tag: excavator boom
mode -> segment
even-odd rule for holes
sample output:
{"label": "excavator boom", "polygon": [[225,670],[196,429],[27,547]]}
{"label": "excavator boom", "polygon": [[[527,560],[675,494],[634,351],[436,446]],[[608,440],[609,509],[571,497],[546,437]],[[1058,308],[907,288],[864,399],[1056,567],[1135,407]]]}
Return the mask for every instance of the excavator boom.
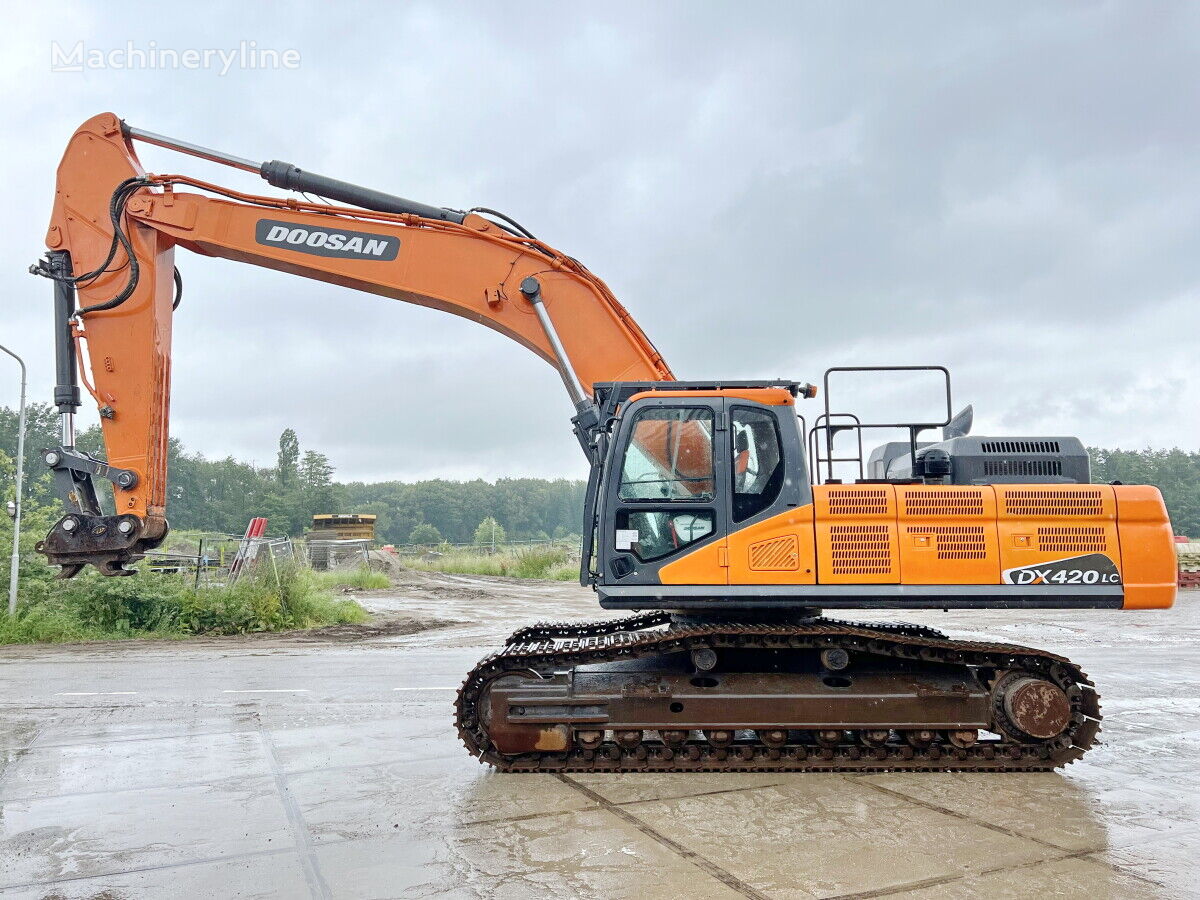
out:
{"label": "excavator boom", "polygon": [[[57,191],[46,243],[51,252],[37,270],[55,280],[58,359],[55,399],[64,424],[63,444],[46,455],[73,510],[45,541],[44,551],[70,575],[89,562],[114,575],[126,572],[124,565],[166,536],[166,469],[170,394],[172,319],[179,286],[175,248],[248,263],[448,312],[481,323],[522,344],[557,368],[579,415],[588,416],[592,384],[615,380],[673,381],[671,369],[605,284],[577,261],[513,226],[484,214],[441,209],[311,173],[279,160],[259,164],[127,126],[108,112],[88,120],[73,134],[58,170]],[[246,194],[182,175],[147,175],[132,148],[138,139],[259,174],[273,185],[317,194],[355,207]],[[76,370],[99,408],[107,453],[106,463],[88,459],[74,448],[73,413],[81,403]],[[90,478],[104,477],[113,483],[117,516],[102,517]]]}

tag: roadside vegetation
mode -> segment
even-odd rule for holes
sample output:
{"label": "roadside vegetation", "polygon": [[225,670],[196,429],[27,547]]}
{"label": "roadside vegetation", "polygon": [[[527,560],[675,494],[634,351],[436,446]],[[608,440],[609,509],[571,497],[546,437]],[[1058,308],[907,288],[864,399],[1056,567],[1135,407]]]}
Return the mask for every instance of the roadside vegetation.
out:
{"label": "roadside vegetation", "polygon": [[227,586],[195,586],[189,578],[143,572],[131,578],[113,578],[85,574],[67,582],[49,579],[23,580],[16,617],[0,614],[0,644],[105,640],[129,638],[181,638],[200,635],[224,635],[308,628],[316,626],[364,622],[369,616],[354,600],[335,597],[323,579],[302,568],[281,568],[277,582],[273,571],[265,571]]}
{"label": "roadside vegetation", "polygon": [[[145,568],[134,578],[104,577],[91,572],[66,581],[55,579],[57,570],[46,565],[33,547],[58,516],[51,506],[27,499],[23,515],[17,610],[15,616],[7,615],[7,591],[0,600],[0,644],[105,640],[132,638],[182,638],[199,635],[223,635],[305,628],[367,621],[368,615],[355,601],[334,594],[340,586],[378,585],[383,575],[354,569],[319,575],[301,567],[280,566],[277,574],[269,566],[230,585],[196,585],[194,577],[150,572]],[[0,544],[5,551],[0,559],[0,585],[7,589],[12,521],[0,516]],[[11,459],[0,450],[0,472],[11,467]]]}
{"label": "roadside vegetation", "polygon": [[521,550],[515,553],[489,553],[482,549],[450,549],[416,558],[405,558],[404,565],[413,569],[458,574],[473,574],[562,581],[571,581],[577,579],[579,567],[568,548],[560,546],[549,546]]}
{"label": "roadside vegetation", "polygon": [[359,567],[311,573],[315,581],[320,587],[338,589],[374,590],[388,588],[392,585],[387,575],[381,572],[372,570],[364,565]]}

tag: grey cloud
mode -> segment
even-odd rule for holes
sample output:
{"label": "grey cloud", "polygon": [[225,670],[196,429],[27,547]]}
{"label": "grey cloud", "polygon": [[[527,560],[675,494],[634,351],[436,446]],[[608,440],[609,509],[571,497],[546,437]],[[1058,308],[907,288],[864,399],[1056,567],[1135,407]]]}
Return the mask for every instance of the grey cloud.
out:
{"label": "grey cloud", "polygon": [[[5,34],[7,215],[0,217],[0,282],[5,296],[0,338],[30,358],[35,396],[50,394],[48,286],[22,274],[40,248],[57,161],[69,132],[88,115],[110,108],[138,125],[251,157],[276,158],[432,203],[501,208],[605,277],[682,376],[817,378],[825,365],[939,362],[955,369],[958,398],[976,403],[981,428],[1078,433],[1091,443],[1200,446],[1196,251],[1200,180],[1193,162],[1200,139],[1199,14],[1191,5],[1108,2],[987,8],[938,4],[612,4],[566,15],[557,4],[298,5],[288,17],[240,3],[211,7],[203,18],[164,8],[148,20],[137,7],[85,2],[17,13]],[[491,332],[447,316],[239,265],[180,254],[189,291],[176,326],[174,433],[195,450],[269,462],[281,427],[295,426],[306,445],[327,451],[346,478],[582,473],[562,391],[548,366]],[[243,39],[303,53],[297,72],[129,72],[49,73],[49,40],[228,47]],[[265,190],[258,179],[148,148],[143,159],[153,171],[183,170],[247,190]],[[0,404],[16,400],[11,380],[0,376]]]}

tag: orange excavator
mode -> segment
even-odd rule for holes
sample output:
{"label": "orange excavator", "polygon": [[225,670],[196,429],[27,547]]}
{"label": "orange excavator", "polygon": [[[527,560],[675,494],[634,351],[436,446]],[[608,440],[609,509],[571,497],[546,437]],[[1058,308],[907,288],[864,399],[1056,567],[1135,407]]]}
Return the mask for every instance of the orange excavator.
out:
{"label": "orange excavator", "polygon": [[[131,127],[112,114],[101,114],[74,132],[60,165],[46,256],[33,270],[54,280],[57,381],[54,398],[62,419],[62,445],[43,452],[68,510],[38,547],[68,578],[89,564],[117,576],[167,537],[167,455],[173,314],[183,292],[174,250],[244,262],[453,313],[480,322],[524,345],[556,368],[574,405],[573,428],[591,466],[583,518],[582,584],[593,587],[603,608],[631,611],[620,619],[525,626],[467,674],[456,700],[456,727],[470,753],[505,771],[1047,770],[1077,759],[1093,744],[1101,723],[1098,694],[1076,663],[1046,651],[1000,643],[955,640],[925,625],[842,621],[824,613],[842,609],[1002,609],[1145,610],[1172,606],[1176,589],[1172,535],[1162,498],[1154,487],[1090,484],[1087,454],[1073,437],[985,437],[970,435],[970,410],[952,416],[949,374],[939,367],[918,367],[945,379],[946,416],[927,422],[867,422],[830,404],[830,384],[851,368],[825,372],[822,411],[808,428],[794,404],[818,394],[811,384],[783,381],[678,381],[648,338],[601,280],[500,212],[433,207],[272,161],[262,164]],[[183,175],[147,175],[132,149],[139,140],[250,172],[305,199],[255,196]],[[74,414],[81,403],[80,382],[97,404],[107,452],[101,461],[75,447]],[[862,453],[863,431],[899,427],[909,437]],[[111,482],[116,509],[103,512],[95,482]],[[859,451],[838,456],[848,435]]]}

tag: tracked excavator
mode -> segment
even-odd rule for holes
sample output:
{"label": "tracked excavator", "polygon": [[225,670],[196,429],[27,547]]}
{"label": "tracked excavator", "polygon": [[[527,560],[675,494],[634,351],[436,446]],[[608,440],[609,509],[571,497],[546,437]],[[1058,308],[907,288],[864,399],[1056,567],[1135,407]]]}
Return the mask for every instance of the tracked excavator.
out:
{"label": "tracked excavator", "polygon": [[[182,295],[175,249],[247,263],[444,311],[482,323],[530,349],[556,368],[574,405],[573,430],[590,464],[580,579],[618,619],[525,626],[467,674],[455,702],[456,726],[470,753],[503,771],[1047,771],[1077,759],[1094,744],[1102,718],[1096,688],[1076,663],[1054,653],[1000,642],[955,640],[926,625],[843,621],[841,610],[1007,610],[1018,622],[1033,609],[1144,610],[1171,607],[1176,590],[1171,531],[1161,496],[1153,486],[1090,484],[1086,453],[1075,437],[974,437],[965,416],[951,416],[949,374],[927,366],[945,384],[946,414],[930,422],[869,422],[830,403],[831,385],[846,369],[825,373],[822,411],[807,428],[795,405],[818,394],[814,385],[789,381],[680,380],[602,280],[504,215],[484,208],[461,211],[426,205],[273,161],[259,163],[131,127],[112,114],[101,114],[73,133],[60,166],[45,256],[33,269],[53,281],[60,445],[43,451],[67,509],[38,547],[69,578],[89,564],[118,576],[167,536],[167,455],[173,315]],[[257,174],[289,197],[251,195],[181,174],[147,175],[134,152],[140,141]],[[107,453],[102,461],[75,447],[74,415],[81,402],[80,383],[97,405]],[[864,460],[863,431],[902,425],[909,439],[882,444]],[[103,511],[96,484],[110,482],[116,508]]]}

